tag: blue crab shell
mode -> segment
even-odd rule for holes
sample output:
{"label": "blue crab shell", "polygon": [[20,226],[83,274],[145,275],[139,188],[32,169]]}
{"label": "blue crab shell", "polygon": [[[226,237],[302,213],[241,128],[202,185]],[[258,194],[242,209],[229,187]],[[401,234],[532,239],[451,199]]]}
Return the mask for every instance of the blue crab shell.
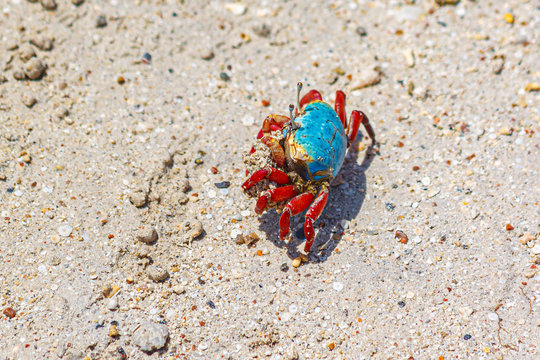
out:
{"label": "blue crab shell", "polygon": [[294,120],[296,126],[284,128],[283,133],[285,140],[285,152],[288,165],[305,180],[326,180],[331,181],[338,173],[343,163],[347,149],[348,141],[344,128],[337,114],[330,105],[321,101],[314,101],[306,106],[302,114]]}

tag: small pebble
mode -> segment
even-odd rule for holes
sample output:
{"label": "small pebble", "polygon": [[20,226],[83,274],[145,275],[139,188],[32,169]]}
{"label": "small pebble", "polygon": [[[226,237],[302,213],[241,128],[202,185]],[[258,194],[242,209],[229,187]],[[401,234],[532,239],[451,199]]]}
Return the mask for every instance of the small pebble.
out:
{"label": "small pebble", "polygon": [[149,352],[163,348],[167,342],[169,335],[168,329],[166,325],[148,321],[141,324],[131,337],[135,345],[139,347],[142,351]]}
{"label": "small pebble", "polygon": [[0,75],[0,85],[8,81],[8,78],[1,74]]}
{"label": "small pebble", "polygon": [[339,292],[344,289],[344,284],[340,282],[333,282],[333,289]]}
{"label": "small pebble", "polygon": [[56,1],[54,0],[40,0],[40,2],[43,8],[47,10],[55,10],[57,7]]}
{"label": "small pebble", "polygon": [[206,302],[208,303],[207,304],[210,308],[215,309],[216,307],[214,303],[210,300]]}
{"label": "small pebble", "polygon": [[69,225],[65,224],[66,225],[61,225],[57,230],[59,235],[63,237],[68,237],[72,232],[73,228]]}
{"label": "small pebble", "polygon": [[402,52],[403,55],[407,66],[411,68],[415,66],[415,57],[414,53],[412,49],[407,49]]}
{"label": "small pebble", "polygon": [[397,230],[395,234],[395,237],[398,238],[401,243],[406,244],[408,242],[408,238],[406,234],[402,231],[401,230]]}
{"label": "small pebble", "polygon": [[230,76],[226,73],[225,72],[221,72],[220,75],[219,74],[221,80],[226,81],[226,82],[230,80]]}
{"label": "small pebble", "polygon": [[364,234],[369,235],[377,235],[379,234],[378,230],[368,230],[364,232],[366,233]]}
{"label": "small pebble", "polygon": [[398,304],[398,306],[402,308],[405,307],[406,303],[403,301],[399,301]]}
{"label": "small pebble", "polygon": [[535,255],[539,255],[540,253],[540,244],[536,244],[535,246],[530,249],[531,253]]}
{"label": "small pebble", "polygon": [[143,62],[148,64],[150,63],[152,59],[152,55],[150,53],[146,52],[143,55],[142,60]]}
{"label": "small pebble", "polygon": [[289,270],[289,266],[285,263],[282,263],[280,267],[280,270],[283,272],[287,272]]}
{"label": "small pebble", "polygon": [[175,285],[173,288],[173,292],[178,295],[185,293],[185,291],[186,291],[184,287],[180,285]]}
{"label": "small pebble", "polygon": [[351,88],[352,90],[356,90],[375,85],[379,83],[381,79],[381,75],[378,70],[371,68],[373,69],[367,69],[360,72],[353,77],[353,84]]}
{"label": "small pebble", "polygon": [[201,59],[208,61],[214,58],[215,55],[212,49],[208,48],[205,48],[199,52],[199,55]]}
{"label": "small pebble", "polygon": [[504,19],[507,23],[512,24],[514,23],[514,18],[513,14],[509,13],[505,13],[504,15]]}
{"label": "small pebble", "polygon": [[16,316],[16,312],[13,308],[9,307],[8,307],[3,310],[3,314],[10,319],[15,317]]}
{"label": "small pebble", "polygon": [[36,98],[30,95],[26,94],[24,94],[22,98],[22,101],[25,106],[29,108],[31,108],[36,104],[37,100]]}
{"label": "small pebble", "polygon": [[540,83],[537,82],[527,83],[524,89],[528,92],[536,91],[540,91]]}
{"label": "small pebble", "polygon": [[298,257],[296,258],[292,261],[292,265],[293,267],[298,268],[301,264],[301,259],[302,258]]}
{"label": "small pebble", "polygon": [[58,120],[62,120],[68,116],[69,114],[69,110],[61,105],[54,110],[54,115]]}
{"label": "small pebble", "polygon": [[156,265],[151,265],[147,268],[146,272],[150,279],[156,282],[161,282],[165,280],[169,277],[169,275],[168,271]]}
{"label": "small pebble", "polygon": [[395,208],[395,204],[388,202],[384,204],[386,205],[385,206],[388,211],[393,211]]}
{"label": "small pebble", "polygon": [[147,193],[145,191],[139,190],[135,191],[130,194],[130,200],[133,205],[139,208],[139,207],[143,207],[147,203],[148,199]]}
{"label": "small pebble", "polygon": [[19,57],[23,62],[27,62],[28,61],[32,58],[36,56],[36,54],[33,47],[28,43],[24,43],[19,49]]}
{"label": "small pebble", "polygon": [[24,80],[26,79],[26,75],[23,69],[18,69],[13,72],[13,77],[17,80]]}
{"label": "small pebble", "polygon": [[494,312],[489,312],[487,316],[489,320],[494,321],[498,321],[499,319],[498,315]]}
{"label": "small pebble", "polygon": [[191,220],[184,223],[184,228],[186,231],[186,236],[185,240],[188,242],[191,242],[202,234],[204,229],[203,228],[202,224],[199,220],[195,219]]}
{"label": "small pebble", "polygon": [[111,311],[115,311],[118,306],[118,301],[117,297],[112,297],[107,304],[107,309]]}
{"label": "small pebble", "polygon": [[53,46],[53,41],[51,38],[41,35],[39,35],[30,40],[30,43],[34,45],[41,50],[46,51],[48,51],[52,50]]}
{"label": "small pebble", "polygon": [[115,337],[119,336],[119,332],[117,328],[117,325],[111,325],[109,329],[109,336],[111,337]]}
{"label": "small pebble", "polygon": [[521,244],[525,245],[530,241],[534,240],[535,238],[535,236],[528,232],[526,232],[521,236],[519,240]]}
{"label": "small pebble", "polygon": [[24,72],[27,77],[32,80],[37,80],[41,78],[46,69],[46,65],[41,59],[35,58],[31,58],[33,59],[29,60],[24,69]]}
{"label": "small pebble", "polygon": [[150,243],[154,242],[157,238],[157,232],[154,227],[148,226],[143,227],[145,228],[140,228],[137,232],[136,236],[138,241],[149,244]]}
{"label": "small pebble", "polygon": [[468,340],[472,338],[473,337],[469,334],[465,334],[464,336],[464,340]]}
{"label": "small pebble", "polygon": [[107,26],[107,18],[103,15],[99,15],[96,21],[96,28],[103,28]]}
{"label": "small pebble", "polygon": [[216,183],[215,184],[216,187],[221,189],[226,188],[228,188],[230,185],[231,184],[230,181],[224,181]]}
{"label": "small pebble", "polygon": [[356,27],[355,31],[359,36],[363,37],[367,35],[367,32],[365,28],[361,26],[357,26],[359,27]]}
{"label": "small pebble", "polygon": [[235,15],[240,16],[238,15],[243,15],[247,10],[247,6],[241,3],[237,2],[231,2],[225,4],[225,9]]}
{"label": "small pebble", "polygon": [[270,27],[266,24],[261,24],[263,25],[255,26],[252,29],[255,34],[260,37],[266,38],[270,36],[271,31]]}
{"label": "small pebble", "polygon": [[72,4],[76,5],[74,6],[78,6],[82,4],[83,4],[84,0],[71,0]]}

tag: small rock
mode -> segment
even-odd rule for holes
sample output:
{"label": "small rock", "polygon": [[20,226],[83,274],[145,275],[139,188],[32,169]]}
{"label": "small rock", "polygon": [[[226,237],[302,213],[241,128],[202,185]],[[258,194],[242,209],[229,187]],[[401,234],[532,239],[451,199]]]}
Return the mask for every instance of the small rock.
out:
{"label": "small rock", "polygon": [[36,56],[36,54],[33,47],[29,44],[25,43],[20,47],[19,52],[19,57],[23,62],[27,62],[28,61],[32,58]]}
{"label": "small rock", "polygon": [[54,110],[54,115],[58,120],[62,120],[68,116],[69,114],[69,110],[61,105]]}
{"label": "small rock", "polygon": [[34,45],[41,50],[45,51],[49,51],[52,50],[53,46],[53,40],[50,38],[45,36],[39,35],[34,38],[30,40],[30,43]]}
{"label": "small rock", "polygon": [[169,277],[169,275],[168,271],[164,269],[159,266],[153,265],[152,265],[147,268],[147,274],[151,280],[152,280],[156,282],[161,282],[165,280]]}
{"label": "small rock", "polygon": [[353,77],[353,84],[351,88],[352,90],[356,90],[375,85],[380,82],[381,76],[380,72],[376,69],[368,69],[359,73]]}
{"label": "small rock", "polygon": [[8,81],[7,77],[3,76],[5,75],[0,74],[0,85]]}
{"label": "small rock", "polygon": [[35,58],[31,58],[33,59],[29,60],[24,69],[24,72],[27,77],[32,80],[37,80],[41,78],[43,74],[46,69],[46,65],[41,59]]}
{"label": "small rock", "polygon": [[103,28],[107,26],[107,18],[103,15],[99,15],[96,21],[96,27],[99,28]]}
{"label": "small rock", "polygon": [[521,236],[519,240],[522,245],[526,245],[529,242],[535,239],[535,236],[528,232],[526,232]]}
{"label": "small rock", "polygon": [[130,201],[134,206],[139,207],[137,208],[142,207],[146,204],[148,200],[148,196],[146,191],[140,190],[139,190],[132,192],[130,195]]}
{"label": "small rock", "polygon": [[24,71],[24,69],[18,69],[13,72],[13,77],[17,80],[24,80],[26,79],[26,75]]}
{"label": "small rock", "polygon": [[237,16],[242,15],[247,11],[247,6],[241,3],[236,2],[234,3],[226,3],[225,5],[225,9]]}
{"label": "small rock", "polygon": [[379,234],[378,230],[368,230],[364,232],[366,233],[364,234],[369,235],[377,235]]}
{"label": "small rock", "polygon": [[111,311],[115,311],[118,306],[118,301],[117,297],[112,297],[107,304],[107,309]]}
{"label": "small rock", "polygon": [[255,244],[260,239],[258,235],[254,232],[252,232],[243,238],[244,242],[244,243],[249,246]]}
{"label": "small rock", "polygon": [[496,55],[493,57],[493,61],[492,68],[494,74],[499,75],[502,71],[504,67],[505,61],[505,55]]}
{"label": "small rock", "polygon": [[76,5],[74,6],[78,6],[82,4],[83,4],[84,0],[71,0],[72,4]]}
{"label": "small rock", "polygon": [[228,188],[230,185],[231,184],[230,181],[223,181],[221,182],[215,183],[215,185],[216,187],[221,189]]}
{"label": "small rock", "polygon": [[228,81],[230,80],[230,76],[225,72],[221,72],[220,75],[220,79],[227,82]]}
{"label": "small rock", "polygon": [[448,5],[455,5],[461,0],[435,0],[436,3],[441,6]]}
{"label": "small rock", "polygon": [[55,10],[57,7],[56,1],[54,0],[40,0],[40,2],[43,8],[47,10]]}
{"label": "small rock", "polygon": [[199,220],[195,219],[191,220],[184,223],[184,228],[186,232],[185,238],[185,242],[186,241],[190,243],[195,239],[200,236],[203,232],[203,228],[202,224]]}
{"label": "small rock", "polygon": [[56,255],[52,256],[52,257],[50,261],[50,264],[54,266],[58,266],[61,262],[61,257],[60,257]]}
{"label": "small rock", "polygon": [[402,52],[407,66],[411,68],[415,66],[415,57],[414,53],[412,49],[407,49]]}
{"label": "small rock", "polygon": [[144,228],[139,229],[136,236],[138,241],[149,244],[150,243],[154,242],[157,238],[157,232],[154,227],[149,226],[145,226]]}
{"label": "small rock", "polygon": [[514,130],[506,127],[502,127],[501,129],[500,127],[499,134],[502,135],[508,136],[512,135],[513,131]]}
{"label": "small rock", "polygon": [[208,61],[214,58],[215,55],[212,49],[208,48],[203,48],[199,53],[200,58],[204,60]]}
{"label": "small rock", "polygon": [[30,95],[26,94],[25,93],[22,97],[22,101],[25,106],[29,108],[33,107],[36,104],[37,100],[36,98]]}
{"label": "small rock", "polygon": [[367,35],[367,33],[366,29],[361,26],[357,26],[359,27],[356,27],[355,31],[359,36],[363,37]]}
{"label": "small rock", "polygon": [[498,315],[494,312],[489,312],[487,316],[489,320],[494,321],[498,321],[499,319]]}
{"label": "small rock", "polygon": [[458,311],[462,316],[467,318],[473,313],[473,309],[470,307],[466,306],[464,307],[460,307],[458,310]]}
{"label": "small rock", "polygon": [[293,267],[298,268],[301,264],[301,259],[302,258],[298,257],[296,258],[292,261],[292,265]]}
{"label": "small rock", "polygon": [[185,291],[186,291],[184,287],[180,285],[175,285],[173,288],[173,292],[178,295],[185,293]]}
{"label": "small rock", "polygon": [[332,286],[334,290],[339,292],[343,290],[344,286],[344,284],[340,282],[333,282],[333,285]]}
{"label": "small rock", "polygon": [[66,225],[61,225],[57,230],[59,235],[63,237],[68,237],[71,233],[73,229],[70,225],[64,224]]}
{"label": "small rock", "polygon": [[252,29],[255,34],[260,37],[266,38],[270,36],[271,31],[270,27],[266,24],[261,24],[263,25],[254,26]]}
{"label": "small rock", "polygon": [[528,92],[536,91],[540,91],[540,83],[537,82],[527,83],[524,89]]}
{"label": "small rock", "polygon": [[533,269],[529,268],[523,273],[524,277],[529,279],[535,276],[537,272],[537,269]]}
{"label": "small rock", "polygon": [[535,246],[530,249],[531,253],[535,255],[539,255],[540,253],[540,244],[536,244]]}
{"label": "small rock", "polygon": [[167,342],[169,335],[167,326],[164,324],[159,324],[148,321],[142,324],[134,333],[132,337],[133,342],[137,346],[142,350],[146,352],[151,352],[163,348]]}
{"label": "small rock", "polygon": [[109,329],[109,335],[110,337],[114,337],[119,336],[119,332],[117,328],[117,325],[111,325]]}
{"label": "small rock", "polygon": [[16,316],[16,312],[13,308],[9,307],[8,307],[3,310],[3,314],[10,319],[15,317]]}

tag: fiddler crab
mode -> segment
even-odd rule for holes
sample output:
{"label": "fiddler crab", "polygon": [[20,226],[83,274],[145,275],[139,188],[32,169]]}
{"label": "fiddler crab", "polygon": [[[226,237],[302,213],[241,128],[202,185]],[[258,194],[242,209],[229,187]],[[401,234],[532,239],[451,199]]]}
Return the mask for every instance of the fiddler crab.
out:
{"label": "fiddler crab", "polygon": [[282,241],[290,231],[290,217],[307,210],[305,217],[304,232],[306,239],[304,250],[308,254],[313,244],[315,236],[313,225],[323,211],[328,199],[330,182],[337,176],[343,164],[347,150],[357,137],[361,122],[375,145],[375,133],[364,112],[354,110],[347,123],[345,109],[345,94],[341,91],[337,90],[334,108],[322,101],[322,97],[319,91],[311,90],[300,99],[302,83],[297,83],[297,106],[289,105],[289,116],[271,114],[267,116],[257,137],[258,140],[244,160],[248,166],[247,175],[251,174],[241,187],[248,196],[258,197],[255,209],[256,214],[262,214],[266,209],[275,208],[282,211],[279,223],[279,236]]}

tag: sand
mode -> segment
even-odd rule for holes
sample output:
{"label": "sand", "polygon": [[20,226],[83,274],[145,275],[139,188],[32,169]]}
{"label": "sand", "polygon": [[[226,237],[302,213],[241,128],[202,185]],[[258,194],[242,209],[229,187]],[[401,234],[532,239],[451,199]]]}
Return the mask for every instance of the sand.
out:
{"label": "sand", "polygon": [[[540,92],[540,19],[535,1],[248,1],[243,3],[212,1],[125,1],[10,0],[0,3],[0,359],[464,359],[540,359],[540,206]],[[304,92],[317,88],[331,105],[339,88],[347,93],[347,114],[357,108],[368,115],[380,145],[373,152],[365,132],[352,147],[331,190],[327,208],[315,225],[317,236],[307,262],[292,267],[303,246],[303,214],[294,218],[288,242],[278,240],[278,214],[273,210],[258,216],[254,211],[255,200],[244,195],[240,186],[245,179],[244,157],[268,113],[287,115],[298,81],[304,82]],[[247,236],[251,244],[236,244]]]}

